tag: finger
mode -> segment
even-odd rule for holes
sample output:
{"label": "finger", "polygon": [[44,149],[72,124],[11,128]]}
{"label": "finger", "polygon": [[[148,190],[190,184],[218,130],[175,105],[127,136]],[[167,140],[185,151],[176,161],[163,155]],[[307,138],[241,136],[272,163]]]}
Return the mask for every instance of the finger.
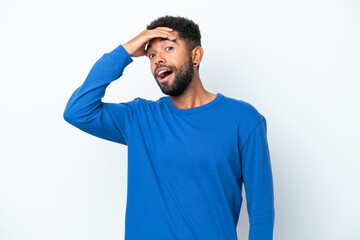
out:
{"label": "finger", "polygon": [[164,34],[168,36],[176,38],[177,37],[173,34],[166,31],[159,30],[158,32],[161,34]]}
{"label": "finger", "polygon": [[[156,33],[163,34],[171,34],[169,35],[174,36],[173,34],[169,33],[169,31],[164,30],[163,27],[160,28],[162,29],[157,29],[159,28],[161,27],[156,28],[151,30],[149,30],[145,33],[150,34]],[[171,28],[168,28],[164,27],[164,28],[169,29]]]}
{"label": "finger", "polygon": [[148,41],[149,40],[155,38],[167,38],[171,40],[177,39],[175,38],[177,37],[167,32],[159,31],[155,32],[154,32],[147,36]]}
{"label": "finger", "polygon": [[168,27],[157,27],[157,29],[162,29],[166,31],[173,31],[173,29]]}
{"label": "finger", "polygon": [[162,34],[158,37],[170,39],[171,40],[175,40],[176,38],[176,36],[169,34]]}

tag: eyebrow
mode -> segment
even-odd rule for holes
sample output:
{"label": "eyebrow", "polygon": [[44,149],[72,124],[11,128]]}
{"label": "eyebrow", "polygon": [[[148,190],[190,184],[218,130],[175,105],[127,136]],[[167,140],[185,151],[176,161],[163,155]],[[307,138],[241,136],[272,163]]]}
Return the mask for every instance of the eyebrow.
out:
{"label": "eyebrow", "polygon": [[[167,38],[162,38],[161,37],[160,42],[166,41],[170,41],[173,42],[178,45],[177,41],[176,43],[176,38],[175,40],[171,40]],[[152,46],[151,44],[148,44],[146,50],[145,50],[147,53]]]}

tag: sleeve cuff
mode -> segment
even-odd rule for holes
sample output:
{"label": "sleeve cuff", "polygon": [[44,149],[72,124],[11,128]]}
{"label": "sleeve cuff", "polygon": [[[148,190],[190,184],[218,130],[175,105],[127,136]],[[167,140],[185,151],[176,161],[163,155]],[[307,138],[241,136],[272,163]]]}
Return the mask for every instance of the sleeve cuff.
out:
{"label": "sleeve cuff", "polygon": [[117,46],[115,49],[108,53],[107,54],[114,62],[116,66],[120,68],[124,68],[133,61],[132,57],[129,54],[124,48],[122,45]]}

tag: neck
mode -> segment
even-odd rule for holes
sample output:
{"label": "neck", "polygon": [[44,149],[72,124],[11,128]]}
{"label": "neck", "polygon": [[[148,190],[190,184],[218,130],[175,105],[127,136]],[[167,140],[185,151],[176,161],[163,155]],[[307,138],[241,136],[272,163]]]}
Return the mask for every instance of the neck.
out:
{"label": "neck", "polygon": [[199,74],[196,72],[190,84],[184,92],[184,93],[178,96],[170,96],[173,104],[176,108],[183,109],[187,109],[197,107],[208,103],[214,99],[217,95],[209,92],[203,87]]}

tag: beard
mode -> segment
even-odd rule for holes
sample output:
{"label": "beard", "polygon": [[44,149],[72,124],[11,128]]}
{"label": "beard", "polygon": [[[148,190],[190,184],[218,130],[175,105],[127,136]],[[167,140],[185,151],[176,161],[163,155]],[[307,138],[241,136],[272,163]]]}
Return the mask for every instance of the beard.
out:
{"label": "beard", "polygon": [[165,82],[161,83],[158,82],[156,74],[154,77],[159,86],[161,90],[165,95],[174,96],[178,96],[182,94],[184,92],[191,82],[194,74],[193,63],[191,57],[189,57],[188,61],[179,68],[173,67],[175,66],[160,66],[162,67],[166,67],[170,68],[173,72],[172,74],[174,74],[174,78],[172,82],[169,80]]}

